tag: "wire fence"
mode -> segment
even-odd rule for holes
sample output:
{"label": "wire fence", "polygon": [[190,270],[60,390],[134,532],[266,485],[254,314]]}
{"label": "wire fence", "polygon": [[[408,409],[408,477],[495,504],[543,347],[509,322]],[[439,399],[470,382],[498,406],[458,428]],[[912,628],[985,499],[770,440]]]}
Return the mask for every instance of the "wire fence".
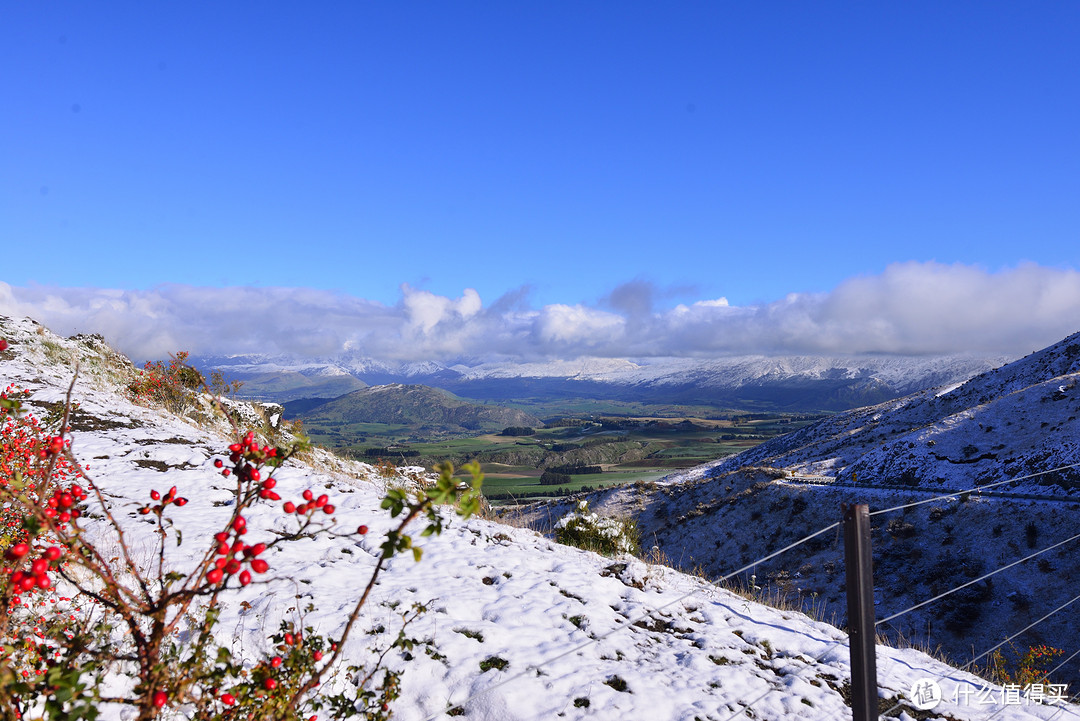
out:
{"label": "wire fence", "polygon": [[[588,641],[544,659],[511,676],[453,703],[449,703],[445,708],[427,717],[424,721],[432,721],[483,696],[536,672],[561,659],[586,649],[647,619],[653,614],[685,601],[698,594],[700,589],[694,589],[639,615],[625,624],[592,638]],[[890,622],[1046,553],[1080,539],[1079,533],[1000,567],[875,622],[875,627]],[[1080,467],[1079,462],[1000,481],[971,489],[953,491],[928,498],[871,512],[872,517],[1009,484],[1068,469]],[[713,584],[720,584],[784,554],[824,534],[839,528],[841,523],[835,522],[824,527],[713,580]],[[977,669],[977,662],[1080,600],[1079,594],[973,658],[958,670],[965,671]],[[771,688],[752,699],[741,703],[741,707],[723,720],[728,721],[748,714],[754,706],[776,690]],[[813,658],[813,665],[818,664],[837,647],[846,644],[850,639],[839,639],[831,643]],[[1044,680],[1059,672],[1080,653],[1079,649],[1043,676]],[[1080,718],[1080,713],[1067,705],[1062,705],[1054,718],[1067,714]],[[883,718],[905,707],[905,703],[901,701],[879,715]],[[988,721],[1004,712],[1008,706],[1002,706]],[[935,681],[941,682],[947,676],[939,676]],[[1069,701],[1080,698],[1079,693]]]}

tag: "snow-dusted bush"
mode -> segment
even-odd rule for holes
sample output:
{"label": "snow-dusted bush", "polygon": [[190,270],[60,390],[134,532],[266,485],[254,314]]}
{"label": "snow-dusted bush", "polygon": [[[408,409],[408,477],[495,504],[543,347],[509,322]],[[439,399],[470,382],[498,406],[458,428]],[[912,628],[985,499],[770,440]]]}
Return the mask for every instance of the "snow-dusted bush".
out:
{"label": "snow-dusted bush", "polygon": [[608,517],[601,517],[589,509],[587,501],[582,500],[575,510],[561,518],[554,526],[557,542],[608,555],[623,553],[636,553],[639,549],[639,541],[637,528],[634,520]]}

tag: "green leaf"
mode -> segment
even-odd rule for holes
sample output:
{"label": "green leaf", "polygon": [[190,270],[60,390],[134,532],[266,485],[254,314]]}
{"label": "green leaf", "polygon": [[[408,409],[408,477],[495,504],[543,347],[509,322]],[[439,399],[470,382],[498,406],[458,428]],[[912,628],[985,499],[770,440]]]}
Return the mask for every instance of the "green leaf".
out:
{"label": "green leaf", "polygon": [[422,552],[422,548],[418,547],[413,547],[412,551],[415,561],[418,562],[421,560]]}

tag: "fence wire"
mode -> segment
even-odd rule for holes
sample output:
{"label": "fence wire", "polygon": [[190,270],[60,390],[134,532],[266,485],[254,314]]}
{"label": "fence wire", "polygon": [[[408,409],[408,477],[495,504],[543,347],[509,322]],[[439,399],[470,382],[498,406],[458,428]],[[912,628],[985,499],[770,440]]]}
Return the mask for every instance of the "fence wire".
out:
{"label": "fence wire", "polygon": [[[583,643],[529,666],[518,673],[471,695],[460,701],[448,704],[445,708],[426,717],[423,721],[432,721],[449,712],[545,667],[561,659],[579,652],[648,618],[653,614],[689,599],[699,592],[695,589],[639,615],[625,624],[610,630]],[[959,490],[910,503],[871,512],[870,517],[951,498],[964,494],[976,493],[996,487],[1080,466],[1079,462],[1039,472],[1004,480],[967,490]],[[1078,534],[1070,538],[995,570],[980,577],[879,621],[875,625],[880,625],[940,599],[1050,550],[1080,538]],[[713,584],[719,584],[783,554],[821,535],[838,528],[841,523],[835,522],[781,548],[716,579]],[[972,660],[959,670],[966,670],[979,660],[1076,601],[1080,600],[1079,595]],[[776,689],[770,688],[723,721],[729,721],[747,712],[757,703]],[[844,639],[832,642],[813,662],[818,663],[837,646],[844,643]],[[897,704],[879,716],[885,716],[900,708],[902,704]]]}

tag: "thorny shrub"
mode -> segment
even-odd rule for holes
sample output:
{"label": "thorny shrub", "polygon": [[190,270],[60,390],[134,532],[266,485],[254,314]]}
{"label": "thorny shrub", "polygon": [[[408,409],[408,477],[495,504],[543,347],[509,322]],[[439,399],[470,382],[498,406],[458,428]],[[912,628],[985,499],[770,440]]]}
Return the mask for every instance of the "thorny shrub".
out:
{"label": "thorny shrub", "polygon": [[186,363],[190,353],[181,351],[172,356],[167,364],[162,361],[147,362],[137,377],[128,385],[127,392],[132,401],[146,405],[161,405],[174,414],[181,415],[194,405],[194,392],[205,384],[203,375]]}
{"label": "thorny shrub", "polygon": [[[387,561],[404,550],[422,556],[404,529],[420,516],[427,522],[421,536],[441,533],[443,518],[438,506],[456,502],[458,514],[466,518],[478,508],[482,478],[478,465],[467,466],[474,483],[461,489],[449,463],[441,466],[439,480],[427,489],[390,489],[381,505],[397,521],[381,545],[381,552],[339,638],[327,638],[300,623],[285,621],[257,657],[239,657],[214,634],[225,597],[258,578],[274,579],[266,552],[304,537],[323,535],[363,536],[369,531],[365,524],[344,535],[330,526],[336,510],[327,495],[306,490],[299,499],[284,501],[279,507],[289,519],[289,530],[267,538],[247,522],[249,508],[282,502],[273,473],[298,450],[261,444],[252,432],[241,434],[213,464],[235,482],[230,515],[212,538],[184,538],[172,516],[188,502],[179,489],[152,490],[138,512],[153,523],[158,543],[150,567],[138,564],[107,497],[71,454],[66,413],[58,435],[49,436],[24,408],[27,393],[10,388],[0,396],[0,504],[4,506],[3,567],[0,576],[0,719],[95,719],[107,703],[128,707],[140,721],[176,714],[210,721],[318,719],[318,710],[333,718],[387,719],[400,690],[400,675],[383,664],[391,648],[407,650],[417,643],[404,630],[425,609],[419,605],[404,614],[400,634],[369,668],[340,667],[342,650]],[[193,545],[194,568],[183,573],[168,567],[165,542]],[[325,692],[322,683],[343,671],[354,681],[348,692]],[[111,531],[109,542],[119,549],[111,559],[103,549],[102,527]],[[184,378],[178,366],[158,369],[169,377]],[[92,540],[85,524],[90,515],[98,526]],[[59,579],[67,596],[58,596],[53,589]]]}

